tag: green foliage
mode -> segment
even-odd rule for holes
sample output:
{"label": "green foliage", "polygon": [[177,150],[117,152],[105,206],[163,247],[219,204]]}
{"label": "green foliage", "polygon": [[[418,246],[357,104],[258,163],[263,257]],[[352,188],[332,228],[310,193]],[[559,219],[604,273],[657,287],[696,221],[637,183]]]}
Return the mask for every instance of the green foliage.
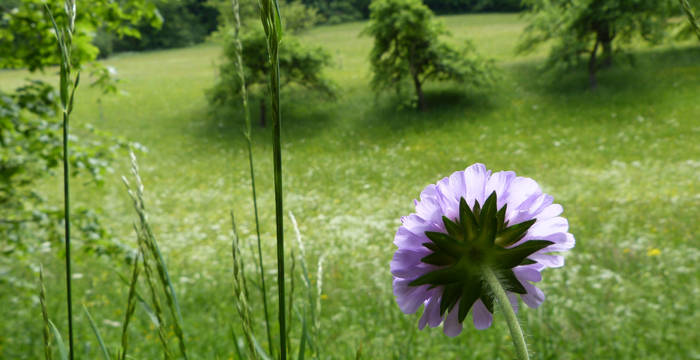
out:
{"label": "green foliage", "polygon": [[[323,17],[325,23],[333,24],[367,18],[369,15],[369,5],[371,0],[300,0],[307,6],[317,9]],[[284,12],[282,15],[285,16]]]}
{"label": "green foliage", "polygon": [[136,51],[182,47],[203,42],[209,34],[216,30],[218,24],[217,19],[219,15],[217,9],[207,4],[206,0],[158,0],[150,2],[157,8],[158,15],[162,20],[162,26],[156,27],[147,22],[142,22],[137,25],[138,36],[128,35],[122,38],[106,28],[101,27],[95,40],[100,43],[100,56],[109,56],[111,52]]}
{"label": "green foliage", "polygon": [[[45,176],[54,172],[58,167],[62,155],[61,124],[57,119],[57,95],[51,85],[35,80],[9,94],[0,91],[0,214],[0,254],[11,255],[13,259],[20,260],[44,246],[61,242],[63,214],[61,210],[48,202],[37,187],[38,182]],[[79,138],[72,135],[71,140],[75,145],[72,150],[70,160],[73,176],[86,171],[95,184],[101,184],[105,173],[110,170],[109,163],[118,148],[126,146],[124,142],[113,142],[108,135],[89,126],[85,129],[93,135],[87,138]],[[83,250],[100,254],[118,254],[119,246],[107,239],[107,231],[101,225],[94,210],[77,207],[75,211],[75,224],[78,230],[77,239]]]}
{"label": "green foliage", "polygon": [[[59,63],[55,37],[51,23],[46,16],[45,4],[55,16],[58,23],[67,23],[62,0],[24,0],[20,2],[4,4],[8,11],[3,10],[0,21],[0,68],[27,68],[31,71],[40,70],[47,66]],[[84,64],[97,58],[99,50],[92,42],[98,28],[118,36],[131,36],[138,37],[139,33],[134,24],[145,23],[155,26],[160,25],[160,19],[156,16],[155,7],[149,0],[124,0],[118,1],[96,0],[88,2],[80,2],[75,21],[77,30],[72,36],[72,58],[73,66],[78,69]],[[83,6],[90,11],[81,11]]]}
{"label": "green foliage", "polygon": [[513,12],[521,10],[522,8],[521,0],[424,0],[424,4],[437,13],[443,14],[458,13],[484,11]]}
{"label": "green foliage", "polygon": [[[527,51],[541,44],[550,41],[554,42],[546,65],[548,69],[567,69],[579,65],[582,61],[582,55],[588,55],[589,81],[593,89],[597,84],[596,73],[599,68],[611,65],[614,52],[619,50],[634,39],[639,38],[651,43],[658,43],[664,38],[668,17],[672,8],[672,1],[646,0],[569,0],[553,2],[546,0],[524,0],[529,10],[530,22],[521,40],[520,51]],[[599,49],[603,56],[598,60]]]}
{"label": "green foliage", "polygon": [[425,111],[425,102],[422,87],[424,82],[430,80],[446,81],[450,80],[473,86],[486,86],[492,82],[493,72],[491,64],[477,57],[473,48],[469,43],[461,49],[456,49],[439,39],[441,35],[448,34],[441,22],[435,21],[432,12],[418,0],[375,0],[371,6],[370,24],[364,32],[374,37],[374,45],[370,54],[370,63],[373,71],[372,86],[376,91],[394,87],[398,89],[405,78],[410,78],[414,85],[418,107]]}
{"label": "green foliage", "polygon": [[694,34],[700,41],[700,15],[697,15],[697,12],[700,11],[700,1],[696,0],[695,1],[687,0],[679,0],[683,12],[687,18],[687,21],[682,21],[680,26],[676,35],[678,38],[682,39],[690,37]]}
{"label": "green foliage", "polygon": [[294,33],[299,33],[309,29],[318,23],[321,22],[322,18],[317,9],[306,5],[300,0],[294,0],[287,2],[282,2],[280,6],[285,10],[282,14],[282,22],[285,30]]}
{"label": "green foliage", "polygon": [[[331,56],[321,47],[304,45],[297,38],[290,34],[285,34],[284,40],[280,46],[279,56],[280,76],[280,87],[297,86],[318,92],[329,98],[334,98],[335,94],[332,83],[323,76],[323,71],[331,62]],[[267,40],[263,31],[249,31],[241,36],[242,49],[246,86],[250,92],[260,95],[267,89],[267,83],[269,78],[270,66],[267,50]],[[215,86],[208,92],[210,104],[215,107],[229,107],[239,102],[239,96],[241,89],[240,79],[236,65],[236,46],[232,33],[228,33],[224,46],[224,63],[220,66],[218,80]]]}

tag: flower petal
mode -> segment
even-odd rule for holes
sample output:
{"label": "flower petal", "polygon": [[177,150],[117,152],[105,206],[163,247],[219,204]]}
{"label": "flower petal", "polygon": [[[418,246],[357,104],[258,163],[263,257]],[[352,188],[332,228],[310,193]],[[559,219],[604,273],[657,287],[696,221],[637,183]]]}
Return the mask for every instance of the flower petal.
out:
{"label": "flower petal", "polygon": [[443,320],[440,314],[440,297],[433,297],[428,300],[425,303],[424,311],[419,322],[419,329],[423,329],[428,324],[431,328],[437,327]]}
{"label": "flower petal", "polygon": [[476,329],[482,330],[487,328],[491,326],[492,320],[492,314],[488,310],[480,299],[474,303],[472,310],[473,322]]}
{"label": "flower petal", "polygon": [[484,192],[486,183],[490,174],[490,173],[483,164],[477,163],[470,166],[464,171],[464,175],[466,186],[466,190],[465,199],[470,207],[474,207],[474,201],[478,201],[483,206],[485,199],[485,194]]}
{"label": "flower petal", "polygon": [[532,308],[536,308],[540,306],[545,299],[544,293],[537,287],[528,282],[524,282],[523,285],[528,292],[525,294],[521,294],[521,298],[525,304]]}
{"label": "flower petal", "polygon": [[460,334],[462,330],[463,326],[458,320],[459,300],[452,310],[447,315],[445,319],[443,327],[443,331],[446,335],[450,337],[454,337]]}
{"label": "flower petal", "polygon": [[497,209],[501,209],[506,202],[508,198],[508,192],[510,184],[516,176],[514,172],[510,171],[500,171],[492,174],[489,178],[486,184],[485,189],[485,195],[489,195],[495,190],[497,194]]}
{"label": "flower petal", "polygon": [[395,278],[393,282],[393,290],[397,303],[403,313],[410,314],[415,313],[428,297],[429,296],[428,285],[416,286],[408,286],[411,280]]}

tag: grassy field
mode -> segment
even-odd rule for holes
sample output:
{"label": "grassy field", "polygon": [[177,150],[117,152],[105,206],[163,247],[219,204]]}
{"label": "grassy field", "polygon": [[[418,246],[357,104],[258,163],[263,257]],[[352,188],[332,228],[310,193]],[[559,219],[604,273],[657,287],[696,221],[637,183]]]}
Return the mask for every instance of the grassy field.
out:
{"label": "grassy field", "polygon": [[[318,257],[324,254],[321,336],[322,359],[352,359],[359,348],[366,359],[438,357],[442,359],[508,359],[514,356],[504,319],[497,314],[493,328],[481,332],[468,325],[457,339],[446,338],[440,329],[417,331],[418,315],[403,315],[393,300],[389,262],[395,248],[392,242],[400,217],[412,211],[412,201],[426,185],[478,161],[495,170],[510,170],[535,179],[564,209],[577,243],[562,269],[546,270],[541,286],[548,298],[538,310],[526,308],[520,314],[534,359],[700,359],[698,244],[700,206],[700,47],[684,44],[635,50],[635,66],[621,65],[601,73],[597,92],[589,91],[584,69],[560,76],[556,82],[537,71],[546,49],[522,57],[513,51],[525,23],[516,15],[474,15],[443,17],[456,42],[470,38],[481,53],[495,59],[501,78],[495,89],[486,92],[464,91],[455,85],[427,85],[428,112],[398,110],[390,95],[377,96],[370,90],[368,56],[372,39],[358,36],[364,23],[314,28],[302,38],[327,48],[336,62],[327,74],[340,86],[338,101],[317,101],[314,94],[291,90],[283,93],[283,159],[285,174],[286,208],[296,215],[314,274]],[[118,70],[122,94],[103,98],[101,119],[97,91],[86,86],[78,90],[74,127],[87,123],[149,148],[139,155],[152,225],[164,251],[182,305],[189,350],[195,359],[230,359],[234,353],[229,327],[239,321],[232,304],[229,209],[235,209],[247,251],[254,241],[254,226],[241,119],[210,116],[204,91],[214,84],[220,46],[209,44],[186,49],[119,55],[105,62]],[[117,274],[128,274],[127,265],[84,255],[75,264],[74,302],[89,307],[109,345],[118,345],[127,289]],[[42,352],[41,319],[38,300],[0,291],[0,359],[35,359]],[[74,201],[99,208],[120,242],[135,246],[131,224],[135,219],[119,176],[128,172],[128,157],[123,156],[102,189],[77,183]],[[268,284],[274,279],[274,215],[269,131],[257,129],[254,138]],[[36,256],[46,265],[50,311],[59,328],[65,328],[61,262],[51,253]],[[158,353],[157,337],[145,313],[138,308],[132,334],[133,358],[155,359]],[[83,312],[79,311],[76,334],[79,358],[96,359],[98,348]],[[0,87],[11,90],[27,76],[27,72],[0,72]],[[60,203],[60,176],[47,182],[44,190]],[[36,274],[29,269],[15,268],[10,274],[35,284]],[[291,249],[294,232],[290,226],[286,235]],[[254,325],[262,340],[260,315]]]}

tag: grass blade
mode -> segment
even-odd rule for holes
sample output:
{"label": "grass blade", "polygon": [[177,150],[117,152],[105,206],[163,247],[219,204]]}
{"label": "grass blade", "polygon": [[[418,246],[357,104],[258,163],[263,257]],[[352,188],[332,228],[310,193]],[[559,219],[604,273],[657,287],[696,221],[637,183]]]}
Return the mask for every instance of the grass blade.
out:
{"label": "grass blade", "polygon": [[54,338],[56,339],[57,347],[58,347],[59,353],[61,360],[67,360],[68,358],[68,353],[60,333],[54,324],[49,319],[48,322],[53,333]]}
{"label": "grass blade", "polygon": [[[146,267],[148,254],[154,260],[158,278],[162,287],[168,308],[173,319],[173,329],[178,340],[179,349],[182,356],[185,360],[188,359],[185,342],[184,332],[182,326],[183,322],[179,305],[169,273],[165,262],[148,220],[143,198],[143,191],[144,187],[139,172],[139,168],[134,153],[130,151],[131,165],[131,171],[136,181],[136,187],[133,191],[126,177],[121,177],[127,188],[127,191],[133,201],[134,207],[139,217],[140,226],[137,230],[141,243],[140,242],[142,256],[144,260],[144,270]],[[149,284],[154,292],[153,284],[149,283]],[[150,274],[146,273],[148,280]],[[154,299],[158,298],[153,296]]]}
{"label": "grass blade", "polygon": [[44,326],[43,327],[44,350],[45,356],[45,360],[51,360],[52,358],[51,348],[50,341],[50,329],[48,313],[46,303],[46,291],[44,283],[43,272],[43,267],[44,266],[40,265],[39,273],[40,279],[40,301]]}
{"label": "grass blade", "polygon": [[89,321],[89,323],[97,339],[103,355],[105,359],[106,360],[111,360],[111,357],[105,345],[101,335],[93,319],[86,306],[83,303],[83,309],[86,314]]}
{"label": "grass blade", "polygon": [[252,335],[252,339],[256,353],[260,356],[261,359],[266,360],[272,360],[270,356],[266,354],[264,350],[260,345],[256,338]]}
{"label": "grass blade", "polygon": [[241,320],[245,339],[253,358],[257,358],[256,353],[258,352],[255,347],[254,337],[250,312],[250,308],[248,304],[248,293],[245,279],[244,268],[240,251],[240,243],[235,220],[234,211],[230,212],[233,233],[232,248],[233,272],[234,304]]}
{"label": "grass blade", "polygon": [[270,89],[273,114],[273,161],[275,200],[276,234],[277,240],[278,298],[279,343],[280,359],[286,360],[286,337],[285,292],[284,243],[284,214],[283,205],[281,129],[280,94],[279,46],[282,35],[282,30],[279,12],[279,5],[277,0],[260,0],[261,21],[267,37],[268,51],[270,66]]}
{"label": "grass blade", "polygon": [[129,289],[127,301],[127,308],[125,314],[125,319],[122,327],[120,359],[125,360],[128,348],[128,327],[132,316],[135,310],[135,302],[137,294],[136,290],[136,286],[138,278],[139,272],[139,255],[137,255],[134,260],[131,280],[129,284]]}
{"label": "grass blade", "polygon": [[242,46],[240,39],[240,26],[241,26],[239,6],[239,0],[232,0],[232,5],[234,17],[234,39],[236,47],[236,61],[237,71],[241,85],[241,92],[244,116],[245,120],[245,128],[244,135],[247,145],[251,182],[252,194],[256,229],[259,273],[260,277],[261,291],[265,321],[265,327],[270,353],[274,354],[273,343],[271,333],[267,300],[267,294],[264,273],[264,264],[262,254],[260,229],[254,166],[251,134],[252,130],[248,105],[248,97],[242,57],[243,53]]}
{"label": "grass blade", "polygon": [[240,345],[239,347],[237,336],[233,327],[233,325],[230,325],[230,330],[234,346],[235,353],[237,357],[235,358],[240,360],[244,359],[241,352]]}

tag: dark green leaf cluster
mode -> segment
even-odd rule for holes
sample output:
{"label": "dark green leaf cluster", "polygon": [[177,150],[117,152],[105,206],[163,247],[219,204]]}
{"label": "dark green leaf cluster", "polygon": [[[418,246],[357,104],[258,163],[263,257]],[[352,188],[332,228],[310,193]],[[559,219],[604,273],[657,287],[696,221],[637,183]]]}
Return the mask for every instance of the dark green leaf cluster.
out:
{"label": "dark green leaf cluster", "polygon": [[420,260],[425,263],[440,267],[410,282],[411,286],[428,285],[432,287],[444,286],[440,307],[440,315],[450,310],[460,301],[459,312],[459,322],[463,321],[476,300],[481,299],[489,311],[493,313],[494,298],[483,276],[484,267],[493,270],[504,290],[524,295],[527,291],[512,272],[513,267],[534,263],[526,257],[552,244],[549,240],[529,240],[515,247],[507,248],[521,240],[530,227],[535,223],[535,219],[509,226],[505,218],[507,205],[497,210],[497,196],[494,191],[486,200],[482,207],[477,200],[471,209],[463,197],[460,201],[459,218],[455,220],[442,216],[447,233],[429,232],[424,233],[431,241],[422,245],[431,250],[431,254]]}
{"label": "dark green leaf cluster", "polygon": [[[529,24],[526,28],[519,46],[519,51],[528,51],[544,43],[554,41],[546,68],[563,70],[580,64],[586,56],[590,63],[590,70],[594,73],[597,68],[611,64],[613,53],[635,39],[640,38],[652,43],[657,43],[665,37],[668,26],[668,18],[678,7],[670,0],[564,0],[560,1],[538,0],[525,0],[524,3],[529,10]],[[602,56],[596,58],[598,52],[602,52]]]}
{"label": "dark green leaf cluster", "polygon": [[[31,71],[40,70],[47,66],[59,64],[59,59],[56,50],[56,41],[51,22],[47,20],[45,6],[56,16],[57,23],[67,23],[63,0],[23,0],[15,3],[4,4],[0,17],[0,68],[27,68]],[[155,6],[151,1],[143,0],[94,0],[87,2],[77,2],[76,32],[72,34],[72,57],[73,67],[77,69],[82,65],[95,59],[99,50],[91,43],[96,33],[96,29],[100,28],[119,37],[128,35],[138,37],[139,33],[134,24],[148,23],[157,27],[162,21],[156,14]],[[85,7],[87,11],[81,11],[81,7]]]}
{"label": "dark green leaf cluster", "polygon": [[491,63],[476,56],[474,49],[468,44],[459,50],[440,40],[440,36],[448,34],[441,23],[435,20],[432,12],[419,0],[378,0],[371,3],[370,25],[363,32],[374,37],[374,44],[370,54],[370,62],[373,74],[372,85],[377,90],[399,87],[404,79],[409,79],[413,82],[420,107],[423,108],[422,84],[429,80],[449,80],[474,86],[485,86],[493,82],[493,69]]}
{"label": "dark green leaf cluster", "polygon": [[[323,48],[304,45],[294,36],[287,33],[280,47],[279,55],[280,77],[280,87],[294,85],[319,92],[330,98],[334,98],[335,93],[333,84],[323,76],[323,69],[331,64],[331,57]],[[260,92],[266,90],[270,69],[267,50],[267,40],[263,31],[258,30],[245,33],[241,38],[246,85],[249,90]],[[236,65],[236,46],[232,36],[227,36],[224,51],[225,62],[220,66],[217,84],[208,93],[210,104],[216,107],[227,107],[239,103],[240,83]]]}
{"label": "dark green leaf cluster", "polygon": [[[100,57],[106,57],[114,52],[151,50],[152,49],[164,49],[188,46],[203,42],[211,33],[217,29],[218,23],[219,11],[216,7],[209,5],[207,0],[154,0],[150,1],[157,9],[157,14],[162,20],[162,25],[158,26],[150,21],[142,21],[133,26],[138,33],[136,37],[130,33],[123,37],[105,27],[100,27],[93,42],[100,49]],[[230,1],[226,1],[225,11],[230,12],[231,5]]]}

